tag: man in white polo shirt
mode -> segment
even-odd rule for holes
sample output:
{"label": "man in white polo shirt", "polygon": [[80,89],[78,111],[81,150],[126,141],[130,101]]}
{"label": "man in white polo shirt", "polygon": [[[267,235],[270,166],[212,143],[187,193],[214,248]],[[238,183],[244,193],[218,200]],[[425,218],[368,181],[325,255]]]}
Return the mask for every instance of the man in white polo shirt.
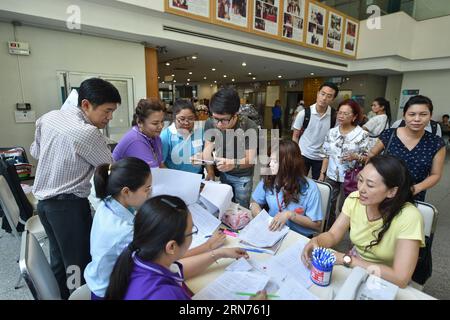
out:
{"label": "man in white polo shirt", "polygon": [[293,126],[293,133],[292,140],[299,144],[305,166],[305,175],[308,175],[312,167],[312,179],[319,179],[322,162],[321,148],[329,129],[335,127],[336,117],[336,111],[330,105],[338,94],[339,90],[335,83],[326,82],[321,85],[317,94],[316,103],[312,105],[304,110],[300,111],[295,120]]}

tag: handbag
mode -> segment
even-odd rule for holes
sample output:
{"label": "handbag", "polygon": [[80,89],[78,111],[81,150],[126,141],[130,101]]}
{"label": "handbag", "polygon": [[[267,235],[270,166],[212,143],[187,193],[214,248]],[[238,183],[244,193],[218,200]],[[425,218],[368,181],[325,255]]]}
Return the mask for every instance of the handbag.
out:
{"label": "handbag", "polygon": [[421,285],[424,285],[427,280],[431,277],[432,273],[432,254],[431,252],[432,238],[425,236],[425,247],[420,248],[418,261],[414,272],[412,278],[412,280]]}
{"label": "handbag", "polygon": [[233,203],[226,211],[220,219],[222,223],[230,228],[235,231],[239,230],[245,227],[250,221],[253,218],[250,210],[242,208],[237,204]]}
{"label": "handbag", "polygon": [[359,172],[363,169],[363,166],[357,165],[356,166],[346,171],[344,177],[343,188],[344,196],[346,197],[351,193],[357,190],[358,176]]}

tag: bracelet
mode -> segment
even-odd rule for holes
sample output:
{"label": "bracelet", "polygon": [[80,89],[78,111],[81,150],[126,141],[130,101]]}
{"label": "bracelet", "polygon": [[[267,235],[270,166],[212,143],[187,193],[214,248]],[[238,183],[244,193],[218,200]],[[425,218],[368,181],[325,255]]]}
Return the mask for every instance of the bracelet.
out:
{"label": "bracelet", "polygon": [[216,264],[218,264],[217,258],[215,252],[214,254],[214,250],[211,250],[211,256]]}

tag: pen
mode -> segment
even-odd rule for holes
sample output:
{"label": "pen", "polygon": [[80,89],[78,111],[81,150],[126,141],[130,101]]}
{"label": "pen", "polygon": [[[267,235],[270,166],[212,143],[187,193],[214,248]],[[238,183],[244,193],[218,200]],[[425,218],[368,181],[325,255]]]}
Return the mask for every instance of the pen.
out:
{"label": "pen", "polygon": [[265,251],[259,249],[247,248],[242,248],[246,251],[247,251],[259,253],[265,253]]}
{"label": "pen", "polygon": [[206,235],[205,238],[209,238],[213,236],[211,235]]}
{"label": "pen", "polygon": [[[235,292],[236,295],[247,296],[256,296],[256,293],[239,292]],[[279,298],[279,296],[277,295],[271,294],[267,294],[267,297],[270,298]]]}
{"label": "pen", "polygon": [[230,236],[235,237],[237,237],[237,234],[226,229],[222,231],[224,232],[223,233]]}

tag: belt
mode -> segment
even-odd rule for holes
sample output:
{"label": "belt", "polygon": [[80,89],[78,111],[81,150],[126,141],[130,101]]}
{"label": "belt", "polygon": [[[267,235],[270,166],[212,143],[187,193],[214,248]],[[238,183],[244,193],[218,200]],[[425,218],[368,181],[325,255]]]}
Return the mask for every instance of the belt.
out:
{"label": "belt", "polygon": [[46,199],[49,200],[77,200],[84,199],[79,197],[74,194],[62,194]]}

